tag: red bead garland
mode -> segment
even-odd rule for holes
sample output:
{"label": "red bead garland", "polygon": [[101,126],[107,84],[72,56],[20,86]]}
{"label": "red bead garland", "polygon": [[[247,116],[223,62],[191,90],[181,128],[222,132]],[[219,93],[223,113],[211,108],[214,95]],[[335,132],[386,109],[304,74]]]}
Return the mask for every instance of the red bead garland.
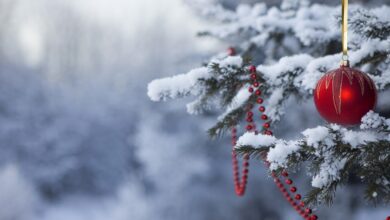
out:
{"label": "red bead garland", "polygon": [[[279,177],[273,172],[271,174],[273,178],[275,183],[279,189],[286,199],[295,210],[306,220],[317,220],[318,216],[313,214],[311,209],[305,206],[304,202],[300,201],[302,198],[301,194],[295,194],[298,190],[296,186],[290,186],[290,190],[292,194],[296,195],[292,197]],[[234,126],[232,129],[232,143],[233,145],[232,156],[234,179],[235,191],[238,196],[243,196],[245,192],[246,188],[249,170],[249,155],[245,153],[243,160],[243,168],[242,166],[243,175],[240,181],[240,174],[238,164],[237,156],[235,152],[234,148],[237,143],[237,131]],[[260,97],[262,93],[260,89],[253,89],[261,86],[259,82],[257,81],[256,68],[254,65],[249,67],[250,74],[250,78],[252,81],[252,86],[247,89],[251,93],[255,92],[254,94],[257,96],[256,103],[261,104],[263,103],[263,99]],[[246,130],[250,132],[255,132],[255,134],[259,133],[253,119],[254,113],[252,112],[253,106],[252,104],[248,104],[247,109],[246,119],[247,123]],[[265,110],[265,106],[260,106],[258,109],[261,114],[261,119],[266,121],[263,125],[265,135],[273,135],[272,131],[269,130],[270,126],[270,121],[268,121],[268,115],[264,114]],[[288,171],[282,171],[281,176],[285,178],[284,181],[286,185],[293,185],[293,180],[287,177],[289,176]],[[263,155],[263,161],[268,168],[270,164],[266,159],[266,155]]]}
{"label": "red bead garland", "polygon": [[[248,154],[244,155],[243,163],[242,168],[243,175],[240,181],[240,175],[237,156],[234,147],[236,145],[237,139],[237,131],[235,127],[233,127],[232,130],[232,147],[233,145],[232,154],[232,159],[233,169],[234,179],[235,191],[237,196],[243,196],[245,193],[247,182],[249,170],[248,168],[249,166],[249,156]],[[253,112],[248,112],[247,115],[247,121],[253,116]],[[249,123],[246,128],[249,131],[253,129],[253,126]]]}
{"label": "red bead garland", "polygon": [[230,56],[232,56],[236,55],[236,49],[233,47],[229,47],[227,50],[227,54]]}

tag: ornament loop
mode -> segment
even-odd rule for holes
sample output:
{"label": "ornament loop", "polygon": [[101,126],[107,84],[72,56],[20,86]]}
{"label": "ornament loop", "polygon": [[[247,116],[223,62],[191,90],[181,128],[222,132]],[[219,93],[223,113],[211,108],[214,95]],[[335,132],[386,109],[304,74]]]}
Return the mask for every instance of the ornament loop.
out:
{"label": "ornament loop", "polygon": [[349,67],[349,56],[347,55],[342,55],[341,67],[342,66]]}

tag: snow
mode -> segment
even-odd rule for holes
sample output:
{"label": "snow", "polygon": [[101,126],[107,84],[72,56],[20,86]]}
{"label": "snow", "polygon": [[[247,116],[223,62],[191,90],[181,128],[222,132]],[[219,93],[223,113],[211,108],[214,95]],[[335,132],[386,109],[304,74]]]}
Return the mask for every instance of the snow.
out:
{"label": "snow", "polygon": [[321,164],[319,173],[313,177],[312,182],[312,186],[316,188],[323,188],[328,186],[334,181],[336,181],[340,179],[339,173],[344,167],[347,160],[345,158],[343,159],[331,158],[333,159],[327,159]]}
{"label": "snow", "polygon": [[252,146],[256,148],[263,147],[271,146],[271,145],[275,144],[275,143],[277,139],[273,136],[266,135],[260,134],[256,134],[252,132],[247,132],[239,138],[236,145],[236,148],[239,148],[241,146]]}
{"label": "snow", "polygon": [[284,89],[285,88],[276,88],[272,93],[269,98],[267,103],[267,107],[265,113],[266,114],[275,121],[281,120],[280,119],[280,115],[282,115],[284,113],[282,109],[277,107],[280,105],[281,105],[282,99],[284,98],[283,93],[285,92]]}
{"label": "snow", "polygon": [[371,40],[367,40],[360,45],[359,49],[350,54],[349,57],[352,66],[360,61],[365,57],[374,55],[376,53],[386,52],[390,46],[390,41],[386,40],[382,41],[378,39],[369,39]]}
{"label": "snow", "polygon": [[360,128],[364,130],[371,129],[376,129],[380,128],[384,126],[388,126],[388,124],[387,120],[383,117],[382,117],[377,113],[371,110],[364,116],[363,117],[361,121],[362,121]]}
{"label": "snow", "polygon": [[368,143],[370,142],[374,142],[378,141],[378,135],[372,132],[358,131],[352,131],[348,130],[350,131],[345,131],[343,134],[342,141],[345,143],[349,144],[354,148],[358,147],[359,145],[363,145]]}
{"label": "snow", "polygon": [[316,87],[317,83],[320,79],[325,73],[326,72],[339,67],[340,57],[342,55],[336,54],[334,55],[330,55],[318,58],[315,59],[308,63],[306,67],[306,71],[303,72],[302,76],[297,77],[300,82],[296,83],[303,89],[307,91],[312,91]]}
{"label": "snow", "polygon": [[148,84],[148,95],[152,101],[158,101],[170,99],[173,99],[191,94],[192,95],[199,95],[202,91],[199,83],[199,79],[207,79],[211,77],[207,67],[203,67],[194,69],[186,74],[182,74],[162,79],[154,80]]}
{"label": "snow", "polygon": [[329,132],[330,130],[339,132],[341,136],[341,140],[343,143],[351,145],[352,148],[356,148],[360,145],[363,145],[370,142],[375,142],[381,139],[381,135],[376,132],[368,131],[360,131],[350,130],[346,129],[334,124],[332,124],[329,128],[321,126],[314,128],[310,129],[306,129],[302,134],[303,134],[308,145],[317,148],[322,144],[325,146],[330,147],[335,144],[333,140],[335,136]]}
{"label": "snow", "polygon": [[224,59],[220,60],[212,60],[211,63],[215,63],[219,64],[219,67],[222,68],[226,68],[234,66],[239,67],[241,67],[243,63],[243,60],[241,56],[229,56]]}
{"label": "snow", "polygon": [[[153,101],[165,101],[169,99],[174,99],[190,95],[195,96],[202,94],[203,90],[202,89],[201,80],[208,79],[212,77],[212,75],[209,69],[211,67],[200,67],[192,70],[185,74],[180,74],[175,76],[159,79],[154,80],[148,84],[148,93],[149,98]],[[239,56],[229,56],[222,59],[213,59],[210,63],[217,64],[222,68],[241,67],[243,63],[243,59]],[[190,113],[196,112],[194,103],[187,108]]]}
{"label": "snow", "polygon": [[298,141],[291,141],[287,142],[278,140],[280,141],[277,141],[274,147],[270,148],[270,149],[267,156],[267,161],[270,162],[270,168],[271,170],[275,170],[282,167],[286,167],[287,165],[287,160],[289,156],[296,152],[300,149],[300,146]]}
{"label": "snow", "polygon": [[251,96],[251,93],[248,92],[248,88],[250,87],[249,83],[248,85],[244,85],[237,93],[235,97],[234,97],[232,101],[229,105],[224,113],[218,117],[218,120],[223,120],[223,118],[233,111],[241,107],[248,101]]}
{"label": "snow", "polygon": [[196,115],[201,114],[206,110],[207,110],[211,109],[211,105],[208,104],[203,102],[201,97],[191,102],[186,105],[187,112],[192,115]]}
{"label": "snow", "polygon": [[307,46],[323,43],[329,41],[329,39],[334,39],[340,36],[340,31],[335,24],[336,22],[336,16],[340,11],[332,7],[328,7],[321,5],[314,5],[311,7],[303,8],[297,12],[297,15],[293,24],[293,28],[296,35],[303,44]]}
{"label": "snow", "polygon": [[[381,19],[379,20],[386,22],[390,22],[390,14],[388,12],[390,9],[390,7],[387,5],[383,5],[380,7],[372,9],[371,13],[374,15],[375,15],[379,18]],[[374,22],[376,20],[375,18]]]}
{"label": "snow", "polygon": [[318,148],[320,144],[324,144],[328,146],[333,146],[334,144],[332,137],[330,136],[329,129],[325,127],[321,126],[318,126],[318,127],[310,129],[308,129],[302,132],[302,133],[305,137],[305,139],[307,143],[309,146],[313,146],[314,148]]}
{"label": "snow", "polygon": [[264,65],[259,65],[257,68],[259,72],[263,73],[266,78],[267,82],[268,83],[274,86],[279,86],[287,79],[281,78],[285,75],[298,69],[300,69],[304,70],[309,62],[313,59],[310,55],[304,54],[299,54],[301,55],[296,55],[288,57],[284,57],[278,61],[278,63],[271,65],[268,66]]}

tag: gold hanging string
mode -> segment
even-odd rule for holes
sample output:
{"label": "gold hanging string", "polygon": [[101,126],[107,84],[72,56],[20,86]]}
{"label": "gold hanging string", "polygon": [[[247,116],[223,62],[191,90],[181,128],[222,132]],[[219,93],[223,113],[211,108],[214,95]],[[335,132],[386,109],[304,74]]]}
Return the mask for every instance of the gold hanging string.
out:
{"label": "gold hanging string", "polygon": [[342,0],[342,46],[343,54],[342,58],[343,62],[349,61],[348,60],[348,0]]}

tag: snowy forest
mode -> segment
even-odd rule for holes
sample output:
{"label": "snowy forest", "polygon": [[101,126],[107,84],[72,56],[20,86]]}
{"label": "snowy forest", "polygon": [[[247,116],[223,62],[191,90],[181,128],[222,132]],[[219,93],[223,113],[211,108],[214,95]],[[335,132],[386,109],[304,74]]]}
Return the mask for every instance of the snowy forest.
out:
{"label": "snowy forest", "polygon": [[[249,181],[245,196],[237,197],[234,192],[233,175],[231,168],[231,139],[221,134],[211,139],[208,132],[226,112],[208,106],[207,100],[184,97],[178,100],[168,100],[182,95],[179,90],[192,82],[184,82],[176,93],[160,91],[161,87],[153,88],[153,79],[169,77],[206,65],[210,60],[219,60],[226,56],[229,48],[234,47],[238,54],[245,50],[253,56],[253,63],[266,65],[261,71],[278,71],[275,64],[282,58],[300,53],[314,54],[313,57],[301,56],[285,62],[284,68],[306,66],[315,69],[317,57],[338,52],[340,0],[166,0],[162,1],[146,0],[76,0],[0,0],[0,144],[0,220],[156,220],[220,220],[258,219],[265,220],[294,220],[302,219],[281,195],[261,160],[252,160]],[[389,94],[386,90],[389,83],[389,62],[390,2],[386,0],[351,0],[351,14],[351,20],[363,19],[360,14],[372,18],[366,27],[382,21],[377,41],[370,41],[360,46],[363,36],[370,38],[372,32],[357,23],[350,28],[360,29],[361,33],[352,33],[350,48],[356,51],[365,46],[361,53],[351,54],[351,62],[358,64],[361,57],[372,52],[384,61],[379,65],[364,65],[364,70],[369,72],[376,68],[384,72],[373,81],[382,83],[375,112],[386,118],[390,116]],[[353,179],[337,189],[332,205],[319,205],[313,209],[321,219],[342,220],[384,219],[390,215],[389,204],[371,202],[364,199],[364,185],[358,180]],[[323,120],[316,114],[313,102],[298,91],[296,97],[287,97],[285,109],[289,114],[269,113],[280,120],[272,130],[278,138],[295,139],[308,128],[324,125]],[[297,168],[291,175],[304,192],[310,190],[312,180],[306,170]],[[297,11],[303,11],[297,21],[287,21],[279,14],[286,13],[294,17]],[[232,59],[227,63],[241,65],[245,60]],[[325,61],[330,65],[340,58],[333,56]],[[303,85],[308,88],[315,83],[308,79]],[[284,38],[283,34],[290,35],[292,30],[294,37]],[[153,102],[162,99],[167,102]]]}

